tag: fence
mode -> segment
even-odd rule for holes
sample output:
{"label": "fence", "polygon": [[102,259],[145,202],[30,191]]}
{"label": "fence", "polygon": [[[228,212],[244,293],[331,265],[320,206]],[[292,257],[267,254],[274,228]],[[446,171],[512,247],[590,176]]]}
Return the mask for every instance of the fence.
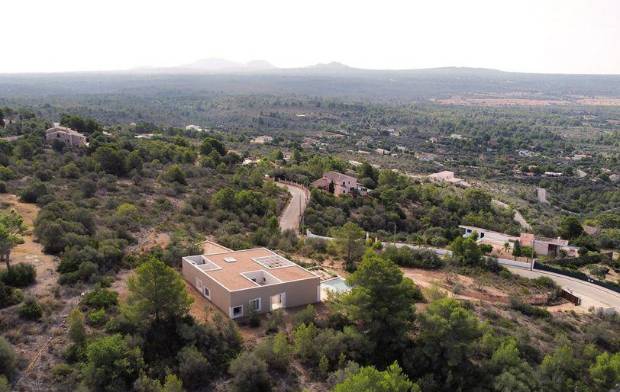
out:
{"label": "fence", "polygon": [[312,238],[326,241],[330,241],[334,239],[331,237],[317,235],[313,233],[309,230],[307,230],[306,233],[307,238]]}
{"label": "fence", "polygon": [[581,298],[580,298],[568,291],[564,289],[562,289],[560,293],[561,297],[578,306],[581,304]]}
{"label": "fence", "polygon": [[529,270],[531,269],[531,264],[528,262],[524,262],[513,260],[501,258],[497,259],[498,264],[506,266],[510,266]]}

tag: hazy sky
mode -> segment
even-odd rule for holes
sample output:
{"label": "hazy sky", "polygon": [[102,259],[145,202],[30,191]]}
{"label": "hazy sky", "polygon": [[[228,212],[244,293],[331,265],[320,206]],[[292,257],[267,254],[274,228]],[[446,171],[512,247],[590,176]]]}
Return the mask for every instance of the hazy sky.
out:
{"label": "hazy sky", "polygon": [[320,62],[339,61],[355,67],[392,69],[449,66],[485,67],[513,71],[579,73],[620,73],[620,0],[376,0],[372,1],[324,0],[173,0],[10,0],[2,2],[0,72],[108,70],[148,66],[170,66],[192,62],[201,58],[214,57],[240,61],[263,59],[281,67],[303,66]]}

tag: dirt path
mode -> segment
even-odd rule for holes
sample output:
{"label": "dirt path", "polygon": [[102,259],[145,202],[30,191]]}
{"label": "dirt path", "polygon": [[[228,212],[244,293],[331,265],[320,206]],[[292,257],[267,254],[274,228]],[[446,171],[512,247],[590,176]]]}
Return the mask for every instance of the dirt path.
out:
{"label": "dirt path", "polygon": [[[519,211],[513,208],[514,212],[513,220],[517,223],[524,229],[530,231],[532,230],[531,226]],[[510,207],[509,205],[505,203],[495,199],[494,200],[493,198],[492,203],[502,208],[509,209]]]}
{"label": "dirt path", "polygon": [[279,218],[279,224],[282,231],[288,230],[292,230],[299,233],[299,231],[301,220],[309,199],[310,194],[307,188],[297,184],[277,182],[277,185],[288,190],[292,197]]}

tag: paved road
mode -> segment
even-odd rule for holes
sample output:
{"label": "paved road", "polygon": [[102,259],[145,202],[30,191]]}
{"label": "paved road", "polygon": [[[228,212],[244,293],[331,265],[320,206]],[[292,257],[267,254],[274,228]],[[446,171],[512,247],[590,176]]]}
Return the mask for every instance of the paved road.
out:
{"label": "paved road", "polygon": [[620,313],[620,294],[596,285],[573,278],[545,271],[536,270],[532,271],[508,266],[507,268],[513,273],[529,278],[536,278],[542,276],[546,276],[552,279],[560,286],[578,297],[582,299],[581,307],[588,309],[591,307],[600,308],[613,308]]}
{"label": "paved road", "polygon": [[301,218],[306,207],[309,197],[309,191],[305,188],[299,185],[277,182],[277,185],[288,190],[292,197],[280,216],[279,219],[279,224],[282,231],[289,230],[299,231]]}

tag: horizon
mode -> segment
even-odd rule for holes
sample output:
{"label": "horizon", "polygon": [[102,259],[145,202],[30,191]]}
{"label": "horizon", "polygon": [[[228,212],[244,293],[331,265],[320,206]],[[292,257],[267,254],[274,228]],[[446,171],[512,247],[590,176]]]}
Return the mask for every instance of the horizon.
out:
{"label": "horizon", "polygon": [[334,4],[324,1],[291,4],[283,0],[261,2],[207,3],[190,0],[174,6],[161,2],[135,1],[127,4],[118,0],[85,4],[74,0],[61,0],[51,3],[36,0],[6,3],[4,27],[8,31],[20,31],[18,38],[6,40],[0,74],[115,72],[146,68],[168,68],[210,58],[241,62],[263,59],[282,69],[299,68],[320,63],[339,62],[354,68],[370,70],[405,70],[454,67],[491,69],[509,72],[551,74],[620,75],[620,28],[615,20],[620,11],[620,3],[610,0],[535,1],[531,0],[496,3],[488,0],[474,0],[467,3],[449,0],[410,2],[388,1],[380,7],[367,3],[345,1]]}
{"label": "horizon", "polygon": [[[203,58],[190,63],[168,66],[140,66],[131,68],[121,69],[79,70],[57,71],[11,72],[0,72],[0,76],[17,76],[40,75],[50,76],[54,75],[107,74],[114,74],[125,75],[129,74],[144,75],[155,74],[164,75],[253,75],[267,73],[276,73],[280,71],[309,70],[316,68],[335,66],[344,70],[378,72],[400,72],[438,70],[472,70],[515,74],[557,76],[620,76],[620,72],[614,73],[577,73],[555,72],[531,72],[515,70],[508,70],[493,68],[449,65],[443,66],[416,68],[362,68],[336,61],[316,63],[293,67],[280,67],[267,60],[259,59],[235,62],[242,67],[216,68],[195,68],[189,67],[191,64],[206,60],[234,61],[221,58]],[[257,61],[263,61],[271,65],[271,68],[260,69],[242,68],[248,64]]]}

